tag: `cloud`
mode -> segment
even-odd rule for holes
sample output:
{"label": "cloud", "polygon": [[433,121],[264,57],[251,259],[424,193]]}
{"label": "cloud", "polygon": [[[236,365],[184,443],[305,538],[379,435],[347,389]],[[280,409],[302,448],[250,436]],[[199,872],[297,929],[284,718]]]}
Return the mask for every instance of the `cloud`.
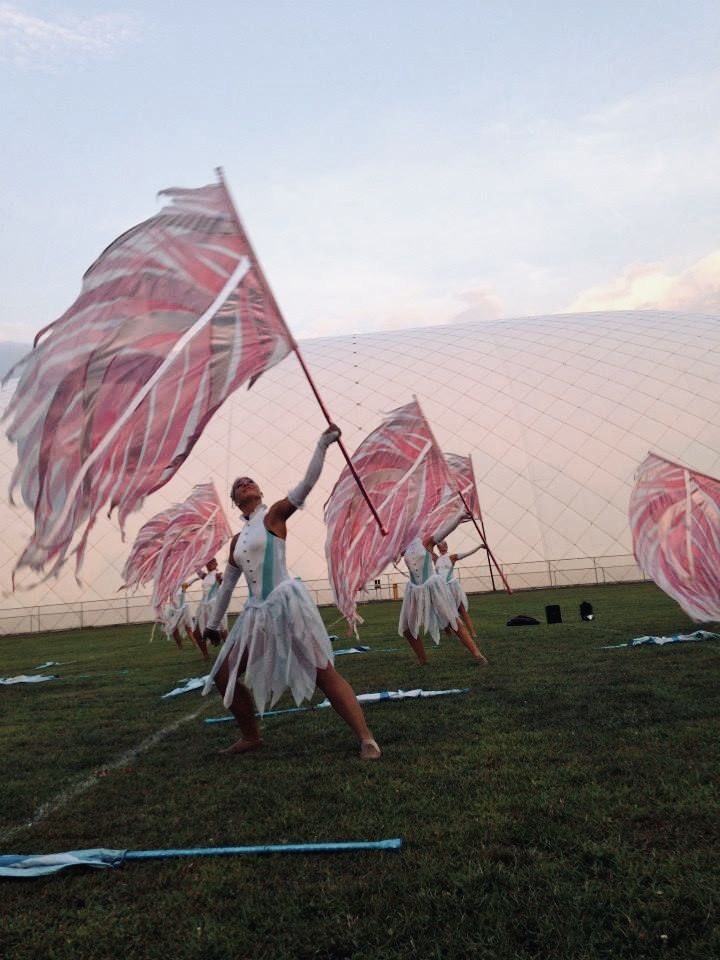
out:
{"label": "cloud", "polygon": [[[670,77],[587,114],[579,103],[573,115],[516,116],[483,126],[460,123],[454,113],[439,119],[438,135],[428,138],[427,117],[407,111],[380,114],[375,129],[353,143],[353,155],[321,163],[313,150],[289,151],[272,166],[272,183],[258,174],[253,206],[243,207],[273,284],[283,283],[281,302],[307,336],[353,329],[374,329],[486,318],[492,314],[510,316],[557,312],[600,277],[618,277],[628,263],[682,263],[715,245],[720,168],[720,133],[712,121],[720,101],[720,70],[682,78]],[[480,291],[462,313],[459,293]]]}
{"label": "cloud", "polygon": [[0,8],[0,61],[8,62],[20,67],[46,69],[55,65],[62,59],[70,55],[74,56],[101,57],[112,53],[118,46],[132,38],[135,33],[135,22],[123,15],[108,14],[82,18],[67,18],[55,21],[28,14],[14,5],[1,3]]}
{"label": "cloud", "polygon": [[465,309],[451,318],[448,322],[457,323],[494,320],[500,318],[502,314],[502,304],[495,291],[487,287],[482,287],[462,293],[458,299],[465,301],[467,305]]}
{"label": "cloud", "polygon": [[720,250],[715,250],[683,271],[672,273],[662,264],[633,265],[629,267],[618,277],[603,286],[592,287],[578,295],[568,308],[566,312],[575,312],[628,309],[663,309],[720,315]]}

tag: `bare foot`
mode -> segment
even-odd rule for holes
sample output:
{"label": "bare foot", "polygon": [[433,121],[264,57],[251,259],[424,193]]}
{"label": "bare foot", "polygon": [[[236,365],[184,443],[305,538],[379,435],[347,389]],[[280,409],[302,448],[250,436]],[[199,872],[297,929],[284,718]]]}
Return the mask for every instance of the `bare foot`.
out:
{"label": "bare foot", "polygon": [[381,755],[381,751],[378,745],[374,739],[361,740],[359,757],[363,760],[375,760],[379,759]]}
{"label": "bare foot", "polygon": [[231,755],[242,754],[263,748],[264,742],[261,738],[250,740],[241,738],[229,747],[219,751],[219,755]]}
{"label": "bare foot", "polygon": [[489,664],[488,660],[484,655],[480,654],[480,655],[473,658],[475,663],[480,666],[488,666]]}

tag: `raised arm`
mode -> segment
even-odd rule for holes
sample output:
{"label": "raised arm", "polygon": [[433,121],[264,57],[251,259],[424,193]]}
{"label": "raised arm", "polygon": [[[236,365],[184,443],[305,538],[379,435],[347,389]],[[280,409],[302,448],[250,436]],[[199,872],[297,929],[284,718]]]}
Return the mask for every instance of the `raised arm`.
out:
{"label": "raised arm", "polygon": [[341,432],[339,428],[333,424],[328,427],[321,435],[318,442],[303,479],[288,493],[287,497],[274,503],[269,509],[265,518],[265,526],[272,533],[282,539],[286,538],[286,521],[298,509],[302,508],[307,497],[317,482],[322,471],[327,449],[331,444],[339,439]]}
{"label": "raised arm", "polygon": [[423,540],[423,546],[431,552],[434,546],[446,539],[448,535],[454,531],[459,524],[465,520],[470,519],[470,515],[463,507],[456,515],[450,518],[442,524],[428,537]]}
{"label": "raised arm", "polygon": [[479,545],[472,549],[468,551],[461,553],[452,554],[451,557],[453,564],[472,555],[481,549],[487,549],[483,544],[479,544]]}

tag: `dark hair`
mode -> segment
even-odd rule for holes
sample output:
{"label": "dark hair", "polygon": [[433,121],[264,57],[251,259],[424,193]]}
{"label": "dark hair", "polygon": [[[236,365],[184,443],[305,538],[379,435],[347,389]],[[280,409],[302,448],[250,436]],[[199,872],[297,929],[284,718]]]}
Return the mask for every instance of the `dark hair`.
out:
{"label": "dark hair", "polygon": [[235,490],[238,484],[242,482],[246,482],[255,483],[253,479],[247,476],[241,476],[234,480],[231,486],[230,495],[231,500]]}

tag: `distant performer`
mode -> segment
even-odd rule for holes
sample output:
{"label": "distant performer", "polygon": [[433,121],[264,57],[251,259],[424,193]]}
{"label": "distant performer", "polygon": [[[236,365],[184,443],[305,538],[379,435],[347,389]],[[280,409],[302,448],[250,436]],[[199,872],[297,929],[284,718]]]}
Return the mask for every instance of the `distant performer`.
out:
{"label": "distant performer", "polygon": [[204,659],[209,659],[206,642],[202,638],[198,641],[193,625],[193,621],[187,601],[187,590],[193,581],[184,582],[176,593],[172,601],[166,606],[163,618],[163,628],[166,635],[174,640],[178,648],[182,649],[181,627],[191,643],[199,649]]}
{"label": "distant performer", "polygon": [[448,543],[444,540],[436,545],[440,555],[435,560],[435,568],[437,573],[446,580],[463,623],[474,640],[477,640],[477,634],[469,614],[469,606],[466,594],[459,579],[455,576],[454,567],[457,562],[470,556],[483,548],[483,544],[463,553],[448,554]]}
{"label": "distant performer", "polygon": [[[204,632],[208,624],[208,618],[220,586],[222,582],[222,575],[218,569],[218,564],[216,558],[212,558],[206,565],[206,570],[198,570],[198,576],[202,582],[202,595],[196,607],[195,622],[195,632],[198,639],[204,642]],[[218,629],[220,640],[224,642],[228,635],[228,624],[227,615],[224,615]]]}
{"label": "distant performer", "polygon": [[218,629],[241,573],[245,575],[250,596],[219,653],[203,691],[206,695],[214,682],[223,696],[223,702],[237,720],[243,736],[223,752],[239,755],[263,746],[255,713],[256,704],[260,714],[289,688],[297,704],[311,698],[317,685],[358,738],[361,759],[375,760],[382,754],[367,725],[363,711],[351,686],[334,668],[331,643],[317,607],[303,583],[288,573],[285,560],[286,522],[304,503],[320,475],[328,446],[339,438],[340,430],[332,425],[322,434],[303,480],[284,498],[266,508],[259,485],[249,477],[240,477],[232,484],[231,499],[244,515],[245,528],[231,540],[229,560],[204,635],[213,643],[219,639]]}
{"label": "distant performer", "polygon": [[435,644],[439,644],[441,630],[448,627],[456,634],[477,663],[484,665],[488,662],[475,643],[466,626],[459,617],[458,608],[445,578],[434,570],[432,547],[444,540],[468,514],[463,510],[438,528],[432,535],[423,539],[416,537],[409,542],[402,553],[410,575],[404,594],[399,623],[399,634],[407,639],[416,656],[419,665],[427,664],[427,657],[421,635],[424,631],[430,635]]}

